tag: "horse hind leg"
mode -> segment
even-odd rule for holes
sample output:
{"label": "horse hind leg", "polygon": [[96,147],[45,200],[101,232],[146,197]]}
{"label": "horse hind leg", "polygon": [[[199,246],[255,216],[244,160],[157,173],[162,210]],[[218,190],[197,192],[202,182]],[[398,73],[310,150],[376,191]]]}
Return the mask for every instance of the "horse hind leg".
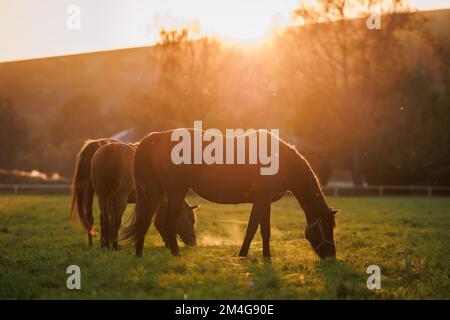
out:
{"label": "horse hind leg", "polygon": [[107,217],[106,217],[104,212],[101,211],[100,214],[100,222],[101,226],[100,233],[100,243],[101,247],[106,247],[107,245],[106,236],[107,230],[106,232],[107,226]]}
{"label": "horse hind leg", "polygon": [[111,208],[108,213],[108,248],[114,247],[113,246],[114,238],[115,220],[115,211]]}
{"label": "horse hind leg", "polygon": [[127,199],[122,199],[119,203],[116,209],[115,208],[114,214],[111,218],[113,223],[112,240],[113,242],[112,244],[113,250],[119,250],[118,240],[119,238],[119,232],[121,225],[122,217],[127,205]]}
{"label": "horse hind leg", "polygon": [[[145,235],[151,225],[152,219],[158,206],[162,199],[161,191],[156,188],[152,188],[148,189],[140,185],[136,184],[136,196],[135,219],[129,227],[125,231],[125,236],[122,238],[133,238],[137,256],[141,258],[144,245]],[[127,233],[132,234],[127,236]]]}
{"label": "horse hind leg", "polygon": [[109,220],[109,216],[107,207],[105,203],[102,199],[99,199],[100,212],[101,230],[101,247],[105,247],[109,248],[109,228],[110,223]]}

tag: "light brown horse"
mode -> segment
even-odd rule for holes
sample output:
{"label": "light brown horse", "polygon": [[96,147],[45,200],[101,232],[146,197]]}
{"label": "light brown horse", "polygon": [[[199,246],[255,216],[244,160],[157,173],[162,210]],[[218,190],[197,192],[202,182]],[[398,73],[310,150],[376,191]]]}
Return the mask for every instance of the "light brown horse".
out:
{"label": "light brown horse", "polygon": [[[271,203],[280,199],[286,191],[291,191],[305,212],[307,224],[305,235],[314,250],[321,258],[335,256],[336,252],[334,239],[335,217],[336,210],[328,206],[316,177],[308,163],[295,149],[277,137],[271,135],[267,140],[279,142],[279,171],[273,175],[260,175],[261,164],[174,164],[171,157],[172,150],[179,142],[171,140],[173,131],[151,133],[141,141],[135,153],[133,168],[136,192],[136,207],[131,223],[125,230],[122,237],[135,245],[137,256],[142,255],[145,234],[150,226],[153,214],[161,201],[167,195],[168,205],[166,228],[170,250],[175,257],[180,255],[175,233],[175,222],[179,214],[179,209],[188,190],[192,190],[198,195],[212,202],[224,204],[253,203],[244,241],[238,256],[247,256],[250,244],[260,224],[263,243],[263,257],[270,257],[270,213]],[[239,137],[245,141],[246,155],[249,155],[249,135]],[[237,137],[227,137],[234,140],[233,149],[237,144]],[[196,129],[187,129],[193,137]],[[225,137],[219,135],[216,139]]]}
{"label": "light brown horse", "polygon": [[[72,185],[72,215],[76,210],[80,222],[88,234],[88,244],[92,246],[92,238],[95,233],[93,213],[92,207],[94,194],[97,194],[100,209],[101,231],[101,246],[108,247],[112,245],[113,249],[118,250],[118,234],[121,223],[122,216],[127,204],[135,202],[132,172],[132,162],[136,146],[135,144],[128,145],[112,139],[101,139],[88,141],[79,153]],[[196,241],[194,226],[195,220],[194,211],[197,207],[184,202],[181,210],[181,215],[177,227],[177,233],[187,245],[195,245]],[[167,209],[161,206],[156,215],[155,224],[163,239],[166,243],[164,227],[165,216]]]}

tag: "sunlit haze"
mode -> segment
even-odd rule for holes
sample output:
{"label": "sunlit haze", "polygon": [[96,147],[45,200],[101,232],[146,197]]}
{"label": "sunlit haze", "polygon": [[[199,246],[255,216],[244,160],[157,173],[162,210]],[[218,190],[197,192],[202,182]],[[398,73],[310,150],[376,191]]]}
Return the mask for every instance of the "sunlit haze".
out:
{"label": "sunlit haze", "polygon": [[[16,60],[133,47],[149,45],[157,41],[160,28],[176,28],[188,25],[196,25],[202,35],[212,35],[236,44],[252,44],[262,42],[275,28],[286,26],[290,23],[293,9],[299,4],[296,0],[229,0],[225,1],[211,0],[133,0],[129,1],[111,0],[92,1],[88,0],[42,0],[38,2],[33,0],[0,0],[0,41],[2,48],[0,52],[0,61]],[[74,4],[81,8],[81,30],[68,30],[66,25],[67,17],[67,7]],[[444,0],[424,1],[409,1],[413,7],[424,10],[449,8],[449,2]]]}

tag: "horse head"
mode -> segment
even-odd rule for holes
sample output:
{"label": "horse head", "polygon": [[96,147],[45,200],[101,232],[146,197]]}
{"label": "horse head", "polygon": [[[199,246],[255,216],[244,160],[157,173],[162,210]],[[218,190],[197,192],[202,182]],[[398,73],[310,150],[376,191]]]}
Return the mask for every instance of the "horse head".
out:
{"label": "horse head", "polygon": [[336,256],[336,250],[334,238],[335,220],[335,215],[338,211],[333,208],[329,208],[325,214],[306,226],[305,231],[305,237],[310,243],[313,249],[318,255],[321,259]]}
{"label": "horse head", "polygon": [[184,243],[189,246],[196,246],[196,235],[194,226],[196,221],[196,216],[194,211],[200,206],[198,205],[191,206],[185,202],[182,208],[182,211],[179,218],[176,228],[176,232]]}

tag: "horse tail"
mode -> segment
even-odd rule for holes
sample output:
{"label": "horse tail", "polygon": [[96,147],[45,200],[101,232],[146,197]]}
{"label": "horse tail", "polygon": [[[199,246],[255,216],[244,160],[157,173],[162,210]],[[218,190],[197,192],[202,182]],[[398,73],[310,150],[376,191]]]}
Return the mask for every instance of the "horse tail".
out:
{"label": "horse tail", "polygon": [[70,213],[73,218],[77,218],[84,229],[90,233],[94,233],[92,207],[94,192],[91,179],[91,161],[95,152],[104,144],[109,143],[109,140],[105,139],[101,140],[87,140],[77,156],[77,157],[71,188],[72,199]]}
{"label": "horse tail", "polygon": [[152,150],[159,135],[151,134],[141,142],[134,155],[133,169],[136,197],[136,206],[130,218],[130,223],[125,229],[121,236],[121,240],[128,240],[128,244],[134,244],[137,257],[142,255],[144,239],[152,220],[154,214],[161,202],[164,193],[158,180],[152,162]]}
{"label": "horse tail", "polygon": [[107,246],[110,247],[113,245],[116,226],[116,214],[122,214],[118,212],[120,207],[118,203],[119,199],[115,198],[108,198],[104,200],[105,202],[104,206],[105,212],[101,213],[104,214],[104,218],[106,221],[105,225],[107,230],[105,230]]}

